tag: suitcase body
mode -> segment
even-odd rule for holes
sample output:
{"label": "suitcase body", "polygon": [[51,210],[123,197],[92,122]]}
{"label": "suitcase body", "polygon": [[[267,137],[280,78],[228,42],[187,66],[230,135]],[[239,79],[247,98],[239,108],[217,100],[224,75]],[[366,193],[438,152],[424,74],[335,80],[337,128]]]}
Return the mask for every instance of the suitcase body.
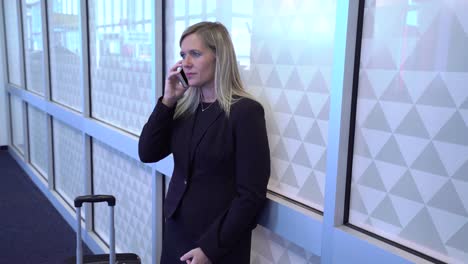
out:
{"label": "suitcase body", "polygon": [[[77,221],[77,243],[76,256],[67,259],[65,263],[76,264],[80,264],[84,263],[89,264],[140,264],[141,262],[140,258],[135,254],[131,253],[123,253],[115,254],[115,239],[114,216],[114,207],[117,199],[111,195],[86,195],[84,196],[79,196],[73,201],[76,209]],[[81,232],[81,208],[83,203],[98,203],[101,202],[107,202],[110,209],[110,254],[89,255],[83,256]]]}

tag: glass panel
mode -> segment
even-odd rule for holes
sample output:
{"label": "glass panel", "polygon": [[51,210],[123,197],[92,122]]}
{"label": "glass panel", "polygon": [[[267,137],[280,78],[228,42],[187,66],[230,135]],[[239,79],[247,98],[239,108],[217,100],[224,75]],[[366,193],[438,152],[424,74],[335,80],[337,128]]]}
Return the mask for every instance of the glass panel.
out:
{"label": "glass panel", "polygon": [[203,3],[202,5],[202,0],[190,0],[192,1],[187,1],[188,3],[188,8],[187,8],[189,15],[196,15],[201,14],[203,10],[202,11]]}
{"label": "glass panel", "polygon": [[[238,0],[232,2],[232,11],[233,13],[250,15],[253,14],[253,1],[255,0]],[[272,5],[272,3],[269,4]]]}
{"label": "glass panel", "polygon": [[251,32],[250,31],[252,22],[252,18],[240,18],[236,17],[232,19],[232,26],[231,35],[234,45],[238,61],[241,67],[242,67],[247,71],[250,67],[251,41],[245,41],[246,39],[250,39]]}
{"label": "glass panel", "polygon": [[[135,253],[142,259],[141,263],[151,263],[152,255],[151,233],[152,221],[151,223],[152,215],[151,211],[152,205],[152,178],[151,169],[147,166],[119,152],[100,142],[93,140],[92,151],[92,155],[93,183],[94,193],[111,193],[116,197],[117,203],[115,209],[115,239],[116,247],[125,252],[131,252]],[[95,232],[105,241],[109,241],[109,219],[108,215],[109,211],[108,206],[103,204],[97,204],[95,207],[94,228]]]}
{"label": "glass panel", "polygon": [[[317,210],[323,210],[328,126],[329,104],[332,60],[334,41],[335,15],[336,1],[293,1],[281,0],[275,1],[246,0],[232,2],[231,10],[218,7],[212,12],[222,17],[217,17],[230,31],[244,83],[248,91],[256,97],[265,107],[272,160],[272,173],[269,185],[270,190]],[[197,2],[191,2],[186,6],[172,6],[168,2],[167,25],[175,24],[175,28],[167,32],[166,69],[179,59],[179,37],[184,28],[190,24],[205,18],[206,14],[192,15],[202,9],[193,7]],[[182,16],[178,10],[184,10],[191,7],[190,16]],[[172,5],[180,5],[186,3],[178,1]]]}
{"label": "glass panel", "polygon": [[218,0],[205,0],[206,2],[206,10],[207,14],[212,14],[216,12],[216,1]]}
{"label": "glass panel", "polygon": [[143,20],[143,1],[146,6],[151,6],[151,0],[127,1],[128,19],[123,19],[112,24],[110,19],[100,19],[105,10],[111,10],[115,1],[90,1],[89,5],[91,73],[91,94],[92,116],[95,118],[138,135],[152,110],[154,99],[151,90],[151,84],[155,82],[151,76],[152,41],[152,26],[144,27],[142,25],[151,25],[151,20]]}
{"label": "glass panel", "polygon": [[48,139],[47,130],[47,123],[46,114],[39,110],[34,107],[28,106],[28,115],[30,151],[30,157],[31,163],[40,173],[47,181],[48,163],[48,152],[47,137]]}
{"label": "glass panel", "polygon": [[185,14],[185,0],[175,0],[175,4],[174,5],[175,8],[174,12],[174,16],[184,16]]}
{"label": "glass panel", "polygon": [[407,246],[448,263],[468,263],[468,136],[468,90],[465,85],[468,81],[468,52],[466,48],[468,27],[468,2],[463,0],[435,1],[366,1],[361,57],[353,159],[349,223]]}
{"label": "glass panel", "polygon": [[[5,26],[7,53],[8,72],[8,76],[9,82],[16,85],[20,87],[22,86],[21,75],[21,68],[20,64],[22,63],[20,59],[20,44],[18,22],[18,14],[17,5],[16,1],[3,1],[5,12],[4,11],[5,19]],[[5,11],[8,10],[8,12]]]}
{"label": "glass panel", "polygon": [[10,96],[10,100],[11,110],[10,108],[12,127],[11,126],[12,131],[11,136],[12,134],[12,140],[13,146],[14,146],[18,149],[20,153],[24,154],[24,134],[23,113],[22,102],[18,97],[14,96]]}
{"label": "glass panel", "polygon": [[58,102],[81,112],[83,99],[81,90],[80,67],[81,46],[80,27],[80,13],[72,13],[73,10],[79,10],[79,1],[73,0],[63,0],[59,2],[55,1],[48,1],[49,31],[51,87],[52,91],[52,100]]}
{"label": "glass panel", "polygon": [[69,205],[74,208],[73,202],[75,197],[85,194],[84,163],[84,138],[82,133],[68,126],[61,122],[54,119],[53,124],[54,159],[55,184],[56,189]]}
{"label": "glass panel", "polygon": [[39,94],[44,96],[43,77],[44,79],[43,58],[42,18],[41,11],[41,2],[37,0],[22,0],[23,12],[23,21],[24,41],[26,72],[26,88]]}
{"label": "glass panel", "polygon": [[251,263],[271,264],[276,263],[281,264],[285,263],[296,264],[320,264],[321,260],[320,256],[315,255],[306,251],[305,249],[300,247],[268,229],[258,225],[253,231],[252,235],[251,256]]}

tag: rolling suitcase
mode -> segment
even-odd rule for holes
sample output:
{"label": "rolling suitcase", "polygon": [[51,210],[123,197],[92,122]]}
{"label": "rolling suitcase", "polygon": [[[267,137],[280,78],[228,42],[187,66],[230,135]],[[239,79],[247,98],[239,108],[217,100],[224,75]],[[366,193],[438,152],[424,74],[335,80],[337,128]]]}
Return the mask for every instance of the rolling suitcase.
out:
{"label": "rolling suitcase", "polygon": [[[77,244],[76,253],[76,257],[72,257],[66,260],[66,263],[80,264],[84,263],[91,264],[140,264],[141,261],[137,254],[129,253],[123,253],[115,254],[115,239],[114,216],[114,208],[116,201],[115,197],[111,195],[86,195],[84,196],[79,196],[75,198],[74,203],[76,209],[77,221],[77,236],[76,240]],[[107,202],[110,209],[110,239],[110,254],[89,255],[83,256],[81,232],[81,208],[83,203],[98,203],[101,202]]]}

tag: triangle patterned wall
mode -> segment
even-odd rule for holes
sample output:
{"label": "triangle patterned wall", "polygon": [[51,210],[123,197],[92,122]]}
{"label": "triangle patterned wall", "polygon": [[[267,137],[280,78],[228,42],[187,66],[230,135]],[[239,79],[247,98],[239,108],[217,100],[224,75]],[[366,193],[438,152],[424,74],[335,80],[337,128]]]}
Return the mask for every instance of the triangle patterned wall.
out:
{"label": "triangle patterned wall", "polygon": [[366,1],[359,83],[350,211],[350,223],[449,263],[468,263],[468,57],[468,16],[464,15],[468,9],[468,1],[403,1],[383,3],[375,1]]}
{"label": "triangle patterned wall", "polygon": [[331,71],[334,35],[336,1],[322,1],[315,3],[308,1],[277,1],[274,5],[269,1],[253,1],[253,12],[250,41],[251,48],[249,64],[241,65],[243,78],[249,90],[265,106],[272,162],[272,172],[269,184],[269,189],[291,199],[318,210],[323,210],[329,112]]}

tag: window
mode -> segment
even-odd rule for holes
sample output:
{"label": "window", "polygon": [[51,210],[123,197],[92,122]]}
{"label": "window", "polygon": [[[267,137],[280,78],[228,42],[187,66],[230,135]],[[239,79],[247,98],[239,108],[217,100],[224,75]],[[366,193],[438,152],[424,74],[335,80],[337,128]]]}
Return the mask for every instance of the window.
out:
{"label": "window", "polygon": [[[125,1],[123,6],[120,1],[89,1],[90,44],[91,98],[91,113],[92,117],[132,133],[138,135],[152,110],[154,101],[152,97],[151,84],[156,81],[151,79],[152,66],[151,62],[152,54],[152,20],[143,11],[152,8],[151,0],[137,0],[133,1]],[[117,22],[113,14],[122,14]]]}
{"label": "window", "polygon": [[[125,248],[126,251],[136,253],[141,259],[143,263],[151,263],[151,259],[152,249],[151,244],[152,226],[151,222],[152,216],[151,196],[152,192],[151,187],[152,176],[151,169],[142,163],[131,158],[124,154],[117,151],[97,140],[93,140],[92,147],[92,155],[93,187],[94,193],[112,193],[118,202],[115,213],[115,229],[122,232],[116,232],[115,242],[117,248]],[[95,232],[105,241],[109,241],[109,224],[108,209],[106,204],[95,204],[94,227]]]}
{"label": "window", "polygon": [[21,70],[20,49],[20,44],[18,22],[17,1],[3,1],[5,11],[6,10],[11,10],[8,12],[4,12],[5,18],[5,27],[6,39],[7,53],[8,75],[9,83],[22,87],[21,74]]}
{"label": "window", "polygon": [[468,168],[468,91],[465,86],[468,81],[468,52],[465,46],[468,39],[466,17],[463,12],[468,6],[466,1],[433,1],[377,2],[368,1],[365,5],[355,130],[349,223],[416,250],[428,256],[450,263],[466,262],[468,239],[468,180],[466,172]]}
{"label": "window", "polygon": [[76,197],[85,193],[84,166],[84,137],[80,132],[55,119],[54,118],[53,123],[54,160],[55,186],[57,191],[67,202],[70,206],[74,208],[73,202]]}
{"label": "window", "polygon": [[28,120],[30,151],[30,159],[31,163],[39,172],[47,181],[48,171],[48,142],[47,123],[46,114],[34,107],[28,105]]}
{"label": "window", "polygon": [[23,154],[25,150],[24,141],[23,108],[21,99],[15,96],[10,96],[10,104],[11,122],[11,126],[12,132],[11,130],[12,140],[13,146],[16,147],[19,152]]}
{"label": "window", "polygon": [[50,61],[50,67],[52,96],[52,100],[60,103],[81,112],[83,108],[83,96],[81,90],[81,73],[80,66],[81,48],[80,25],[79,0],[63,0],[59,2],[55,1],[48,1],[49,31]]}
{"label": "window", "polygon": [[44,58],[43,49],[42,23],[41,2],[37,0],[22,0],[23,20],[24,44],[25,55],[26,75],[26,88],[31,91],[43,96],[45,95],[44,84],[44,75],[43,62]]}
{"label": "window", "polygon": [[326,163],[329,103],[329,91],[334,40],[335,14],[336,1],[305,1],[301,2],[277,1],[274,5],[269,1],[243,0],[245,1],[232,1],[232,6],[216,6],[214,1],[189,2],[179,1],[167,3],[167,25],[176,25],[167,32],[166,70],[180,58],[179,38],[186,27],[201,20],[216,20],[222,22],[230,31],[244,83],[249,92],[255,96],[265,107],[272,159],[272,173],[269,185],[270,190],[307,207],[322,211],[323,207]]}

